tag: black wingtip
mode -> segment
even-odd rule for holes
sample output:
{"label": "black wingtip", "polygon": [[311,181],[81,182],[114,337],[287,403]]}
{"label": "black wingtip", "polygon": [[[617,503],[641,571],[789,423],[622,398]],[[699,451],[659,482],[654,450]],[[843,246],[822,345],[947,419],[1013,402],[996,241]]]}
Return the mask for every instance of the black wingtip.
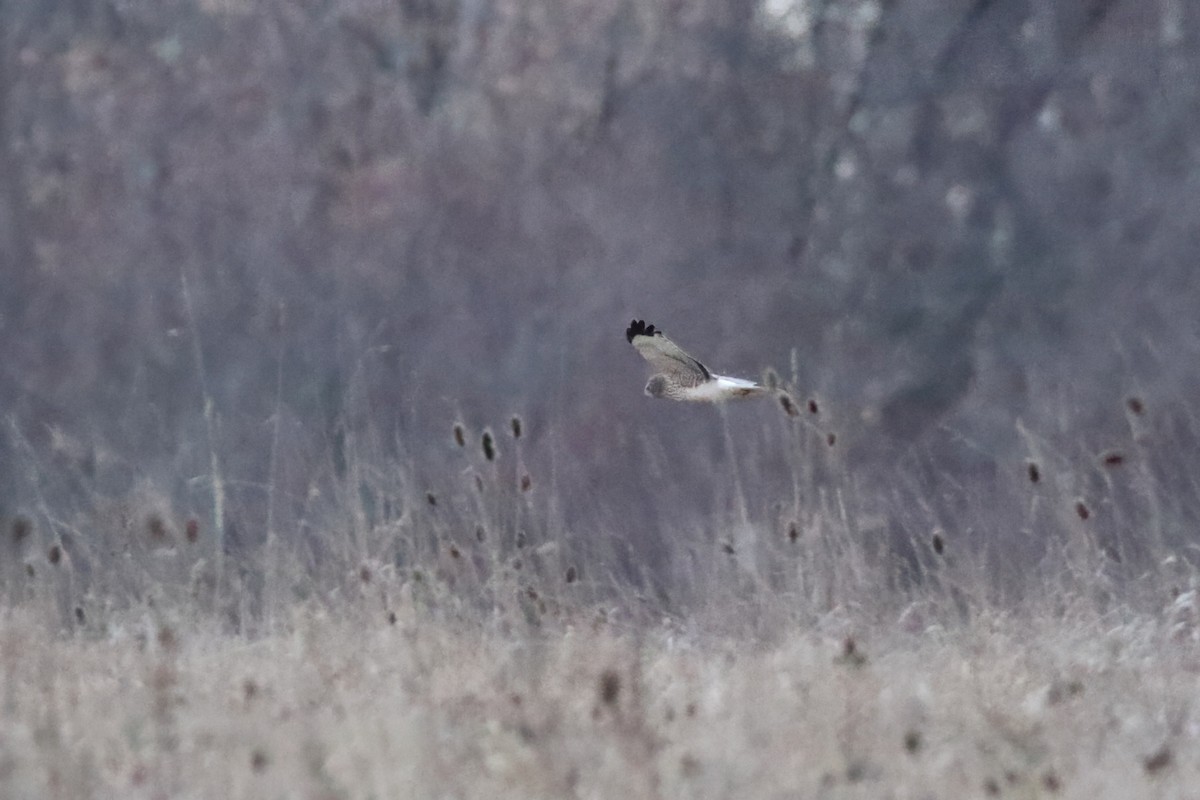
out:
{"label": "black wingtip", "polygon": [[626,338],[630,344],[635,336],[643,334],[645,329],[645,324],[643,320],[638,320],[634,319],[630,324],[626,331]]}
{"label": "black wingtip", "polygon": [[652,336],[661,332],[656,330],[653,325],[646,325],[645,321],[634,319],[630,324],[626,331],[627,342],[632,343],[634,337],[640,335]]}

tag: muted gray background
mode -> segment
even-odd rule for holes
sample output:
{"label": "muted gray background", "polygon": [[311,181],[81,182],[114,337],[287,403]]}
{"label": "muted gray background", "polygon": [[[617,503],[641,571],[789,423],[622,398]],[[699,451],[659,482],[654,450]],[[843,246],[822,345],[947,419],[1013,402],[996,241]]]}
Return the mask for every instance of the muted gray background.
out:
{"label": "muted gray background", "polygon": [[[721,0],[339,0],[303,2],[7,0],[0,8],[0,512],[78,508],[152,485],[171,497],[180,515],[208,513],[205,381],[214,406],[216,439],[243,538],[255,539],[268,482],[301,506],[314,474],[337,470],[348,436],[405,461],[431,488],[451,466],[450,425],[461,419],[473,435],[520,412],[529,430],[524,455],[542,487],[551,476],[568,525],[630,536],[663,517],[662,498],[701,509],[731,460],[716,413],[643,398],[646,367],[623,341],[631,317],[652,321],[716,370],[753,378],[772,365],[806,397],[820,398],[822,425],[839,433],[837,472],[892,496],[899,482],[933,506],[956,493],[986,510],[999,482],[1022,476],[1032,431],[1086,495],[1086,458],[1110,447],[1133,448],[1126,398],[1145,398],[1141,451],[1157,459],[1146,473],[1180,502],[1155,512],[1175,537],[1193,537],[1200,180],[1200,10],[1184,0],[798,2]],[[729,427],[753,477],[781,460],[774,437],[787,422],[773,405],[733,407]],[[643,468],[648,448],[678,462],[668,495]]]}

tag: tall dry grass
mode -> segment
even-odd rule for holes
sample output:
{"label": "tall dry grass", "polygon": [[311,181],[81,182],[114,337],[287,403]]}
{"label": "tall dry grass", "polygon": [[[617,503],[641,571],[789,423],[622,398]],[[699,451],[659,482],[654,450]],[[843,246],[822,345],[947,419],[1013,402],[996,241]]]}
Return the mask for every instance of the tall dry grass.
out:
{"label": "tall dry grass", "polygon": [[622,446],[663,504],[657,517],[633,520],[610,508],[610,526],[577,530],[568,510],[573,492],[603,498],[603,486],[579,486],[528,442],[540,432],[517,416],[484,427],[448,418],[443,449],[420,457],[381,435],[345,435],[312,470],[301,497],[272,486],[271,535],[253,536],[233,509],[221,538],[203,516],[183,515],[146,475],[126,497],[101,499],[69,515],[36,506],[5,521],[0,650],[0,797],[970,797],[1185,797],[1200,777],[1200,716],[1196,709],[1200,609],[1191,552],[1173,526],[1189,503],[1165,489],[1152,414],[1140,397],[1128,402],[1130,439],[1107,446],[1022,429],[1029,451],[1001,465],[992,480],[929,493],[919,453],[895,473],[890,492],[861,480],[839,447],[856,431],[817,399],[797,398],[795,417],[767,404],[707,416],[720,430],[704,495],[673,478],[668,446],[652,433]]}

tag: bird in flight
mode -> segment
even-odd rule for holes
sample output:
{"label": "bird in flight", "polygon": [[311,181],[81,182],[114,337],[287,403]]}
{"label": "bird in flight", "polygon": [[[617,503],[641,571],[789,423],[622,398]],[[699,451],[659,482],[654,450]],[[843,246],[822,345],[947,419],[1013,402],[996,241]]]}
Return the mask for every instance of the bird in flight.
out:
{"label": "bird in flight", "polygon": [[645,387],[645,394],[652,397],[684,401],[718,403],[733,399],[771,395],[771,390],[752,381],[713,374],[700,362],[689,355],[652,325],[648,325],[642,320],[633,320],[626,331],[627,341],[658,371],[649,380]]}

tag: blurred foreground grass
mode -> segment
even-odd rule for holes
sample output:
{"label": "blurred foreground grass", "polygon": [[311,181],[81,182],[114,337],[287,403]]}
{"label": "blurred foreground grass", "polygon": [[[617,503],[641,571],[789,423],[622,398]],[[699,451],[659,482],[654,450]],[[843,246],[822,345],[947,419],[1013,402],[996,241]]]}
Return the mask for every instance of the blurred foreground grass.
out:
{"label": "blurred foreground grass", "polygon": [[242,798],[885,797],[1185,797],[1200,784],[1200,649],[1196,637],[1194,596],[1184,596],[1161,614],[1118,613],[1035,617],[983,613],[968,626],[914,623],[912,611],[891,625],[834,610],[808,629],[782,630],[768,642],[705,634],[675,623],[632,627],[599,613],[566,620],[547,631],[500,619],[468,623],[430,617],[402,595],[388,614],[301,610],[278,631],[255,639],[145,616],[96,636],[56,634],[30,614],[9,610],[0,615],[0,797]]}

